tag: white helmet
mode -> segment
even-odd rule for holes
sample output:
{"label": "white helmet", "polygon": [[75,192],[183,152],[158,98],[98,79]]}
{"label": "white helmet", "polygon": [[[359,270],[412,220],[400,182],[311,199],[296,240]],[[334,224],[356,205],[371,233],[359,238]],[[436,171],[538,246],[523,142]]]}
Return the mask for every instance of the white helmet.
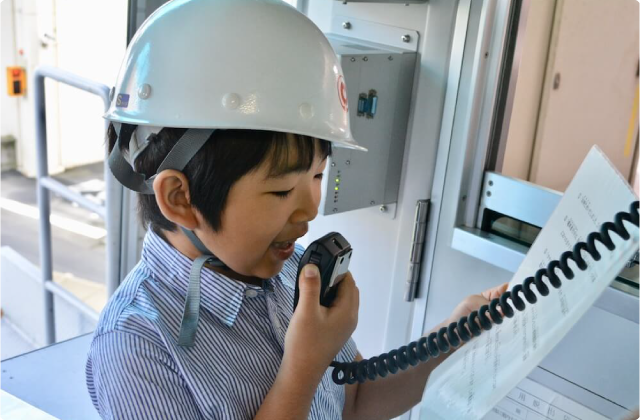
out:
{"label": "white helmet", "polygon": [[[355,142],[350,131],[346,86],[339,60],[323,33],[305,16],[282,0],[173,0],[164,4],[143,23],[129,45],[111,99],[111,106],[104,117],[116,126],[118,138],[109,157],[109,164],[115,177],[127,187],[141,193],[153,194],[153,176],[149,179],[132,168],[134,159],[146,146],[148,136],[164,127],[188,128],[161,164],[157,172],[167,169],[182,170],[216,129],[242,129],[265,130],[300,134],[330,141],[336,145],[367,151]],[[183,228],[182,230],[203,255],[195,260],[191,270],[190,284],[178,340],[179,345],[194,346],[199,313],[200,271],[205,262],[221,266],[225,265],[209,251],[193,232]],[[122,144],[129,144],[128,161],[121,153]]]}
{"label": "white helmet", "polygon": [[350,130],[346,88],[339,60],[325,36],[310,19],[285,2],[278,0],[172,0],[156,10],[140,27],[128,47],[115,87],[111,105],[104,118],[113,122],[161,127],[243,129],[267,130],[300,134],[327,140],[342,146],[363,150],[355,141]]}

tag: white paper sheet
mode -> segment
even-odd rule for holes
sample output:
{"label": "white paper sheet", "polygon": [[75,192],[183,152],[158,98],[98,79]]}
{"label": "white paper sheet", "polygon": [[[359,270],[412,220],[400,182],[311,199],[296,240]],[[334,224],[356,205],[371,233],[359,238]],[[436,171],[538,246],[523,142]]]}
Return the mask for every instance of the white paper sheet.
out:
{"label": "white paper sheet", "polygon": [[57,418],[46,413],[34,407],[1,389],[0,391],[0,419],[5,420],[58,420]]}
{"label": "white paper sheet", "polygon": [[[421,418],[425,420],[479,420],[494,407],[542,361],[597,299],[638,249],[639,237],[638,229],[629,223],[624,222],[632,237],[625,242],[614,233],[609,234],[617,248],[611,252],[597,241],[596,246],[603,258],[596,263],[586,252],[582,253],[589,267],[583,272],[570,260],[569,264],[575,275],[574,279],[566,281],[560,269],[555,269],[563,284],[561,288],[555,289],[544,279],[551,292],[545,298],[535,292],[539,301],[533,305],[528,303],[526,309],[488,331],[467,343],[448,358],[433,372],[426,387],[421,404]],[[589,233],[599,230],[601,223],[614,220],[615,213],[629,210],[630,204],[638,199],[627,183],[598,147],[593,146],[546,225],[539,234],[509,285],[509,290],[542,268],[581,241],[585,241]]]}
{"label": "white paper sheet", "polygon": [[485,416],[482,420],[608,420],[607,418],[529,379],[524,379],[518,386],[508,393],[506,397]]}

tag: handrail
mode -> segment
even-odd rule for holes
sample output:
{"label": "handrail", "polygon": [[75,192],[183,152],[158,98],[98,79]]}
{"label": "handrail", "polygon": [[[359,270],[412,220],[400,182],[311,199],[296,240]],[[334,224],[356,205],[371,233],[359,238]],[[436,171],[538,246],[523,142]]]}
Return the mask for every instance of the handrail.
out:
{"label": "handrail", "polygon": [[86,198],[79,193],[70,189],[70,188],[58,181],[50,177],[44,177],[40,179],[40,183],[49,190],[58,194],[69,201],[74,202],[83,207],[99,215],[102,219],[106,219],[106,207],[92,201]]}
{"label": "handrail", "polygon": [[[47,143],[45,93],[44,85],[45,77],[93,94],[103,99],[105,113],[110,104],[110,91],[107,86],[51,66],[40,66],[34,71],[34,90],[36,130],[37,174],[37,193],[40,218],[40,257],[45,309],[45,340],[47,345],[55,343],[55,331],[54,294],[68,302],[94,320],[98,320],[98,314],[75,296],[56,286],[53,281],[51,227],[50,218],[50,190],[60,193],[63,197],[90,209],[105,218],[107,234],[106,241],[106,281],[108,297],[114,292],[119,283],[121,234],[119,213],[122,203],[122,187],[114,179],[106,164],[105,167],[106,203],[104,207],[91,203],[67,187],[49,177]],[[105,130],[109,123],[105,122]]]}

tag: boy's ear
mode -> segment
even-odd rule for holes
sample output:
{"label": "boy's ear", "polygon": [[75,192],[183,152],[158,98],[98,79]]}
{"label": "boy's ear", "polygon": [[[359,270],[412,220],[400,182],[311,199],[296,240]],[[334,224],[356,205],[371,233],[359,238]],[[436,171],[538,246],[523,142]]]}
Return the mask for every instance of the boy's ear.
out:
{"label": "boy's ear", "polygon": [[157,204],[164,217],[170,221],[191,230],[195,229],[198,225],[198,220],[192,207],[190,202],[189,185],[187,178],[183,173],[175,170],[164,170],[155,177],[153,184]]}

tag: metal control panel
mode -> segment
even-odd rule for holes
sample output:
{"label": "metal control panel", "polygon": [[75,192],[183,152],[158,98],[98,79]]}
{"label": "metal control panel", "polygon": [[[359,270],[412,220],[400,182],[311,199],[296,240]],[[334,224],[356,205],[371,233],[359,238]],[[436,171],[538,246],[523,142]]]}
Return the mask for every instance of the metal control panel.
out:
{"label": "metal control panel", "polygon": [[328,34],[328,38],[336,53],[340,58],[347,88],[351,130],[357,142],[369,150],[365,152],[334,147],[325,172],[322,199],[319,210],[321,214],[327,215],[397,202],[405,146],[416,58],[415,52],[369,43],[340,35]]}

